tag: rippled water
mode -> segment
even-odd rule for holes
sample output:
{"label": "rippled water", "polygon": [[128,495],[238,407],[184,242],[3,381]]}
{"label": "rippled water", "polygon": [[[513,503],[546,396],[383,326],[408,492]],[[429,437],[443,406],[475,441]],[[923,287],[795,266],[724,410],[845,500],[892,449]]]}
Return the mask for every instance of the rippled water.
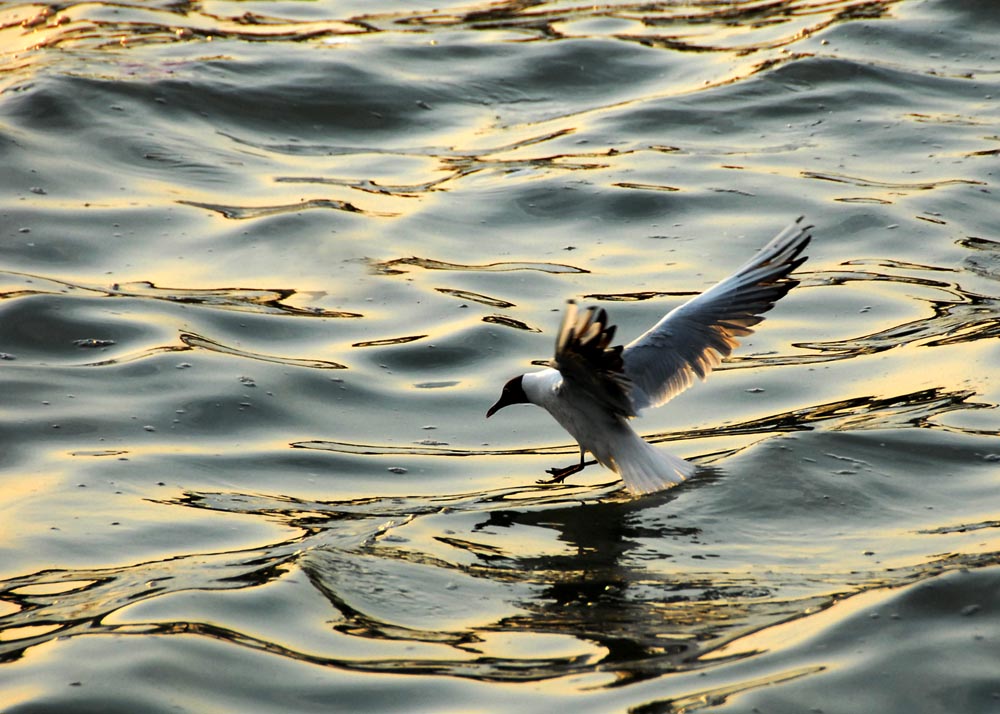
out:
{"label": "rippled water", "polygon": [[[803,0],[744,2],[424,4],[381,2],[232,2],[6,3],[0,7],[0,440],[0,709],[6,712],[344,711],[991,712],[1000,708],[1000,451],[996,368],[1000,355],[1000,241],[995,186],[1000,150],[1000,7],[988,0]],[[546,468],[573,462],[576,448],[542,410],[522,408],[483,418],[506,378],[549,356],[564,299],[606,306],[625,340],[735,267],[800,214],[816,225],[800,284],[713,377],[636,424],[651,441],[704,466],[697,478],[667,493],[630,500],[610,473],[592,466],[563,486],[536,485]]]}

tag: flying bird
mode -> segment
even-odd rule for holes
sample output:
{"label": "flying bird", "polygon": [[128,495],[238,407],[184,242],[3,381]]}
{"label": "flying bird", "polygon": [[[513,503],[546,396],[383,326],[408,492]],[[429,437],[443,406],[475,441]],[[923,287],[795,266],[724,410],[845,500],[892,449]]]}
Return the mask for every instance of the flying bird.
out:
{"label": "flying bird", "polygon": [[695,465],[651,446],[632,429],[628,420],[647,408],[662,405],[692,385],[696,377],[703,379],[729,354],[775,304],[800,282],[789,275],[807,259],[801,254],[812,238],[802,216],[778,234],[751,259],[729,277],[666,314],[658,323],[627,345],[611,346],[616,332],[604,309],[591,307],[581,312],[570,299],[556,341],[555,355],[546,369],[513,377],[504,385],[500,398],[485,414],[488,418],[505,406],[527,402],[544,408],[574,437],[580,447],[580,463],[547,470],[558,483],[585,467],[585,452],[590,451],[600,464],[618,473],[630,494],[645,494],[667,489],[689,478],[695,471]]}

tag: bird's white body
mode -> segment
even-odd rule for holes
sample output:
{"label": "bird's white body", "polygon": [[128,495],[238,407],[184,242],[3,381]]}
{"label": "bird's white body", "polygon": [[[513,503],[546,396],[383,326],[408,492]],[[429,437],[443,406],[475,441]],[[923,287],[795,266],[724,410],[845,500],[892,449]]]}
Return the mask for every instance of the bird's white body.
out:
{"label": "bird's white body", "polygon": [[541,371],[528,373],[523,376],[522,385],[529,402],[545,409],[577,442],[581,448],[591,452],[598,462],[619,474],[630,492],[636,494],[644,494],[666,489],[689,478],[696,471],[693,464],[654,447],[633,430],[627,420],[601,407],[590,399],[574,394],[573,389],[564,389],[563,375],[557,370],[551,368]]}
{"label": "bird's white body", "polygon": [[799,282],[789,274],[806,259],[800,255],[811,238],[799,219],[780,233],[745,264],[715,286],[667,313],[660,321],[628,345],[611,347],[616,327],[608,324],[606,312],[592,307],[582,314],[570,300],[557,340],[553,367],[512,378],[505,386],[499,401],[488,410],[487,417],[509,404],[528,403],[545,408],[580,445],[581,460],[578,466],[550,470],[557,482],[583,468],[584,453],[589,450],[601,464],[619,474],[630,494],[643,494],[666,489],[692,476],[696,466],[647,444],[627,422],[645,408],[659,406],[693,384],[696,377],[704,379],[762,319],[762,315]]}

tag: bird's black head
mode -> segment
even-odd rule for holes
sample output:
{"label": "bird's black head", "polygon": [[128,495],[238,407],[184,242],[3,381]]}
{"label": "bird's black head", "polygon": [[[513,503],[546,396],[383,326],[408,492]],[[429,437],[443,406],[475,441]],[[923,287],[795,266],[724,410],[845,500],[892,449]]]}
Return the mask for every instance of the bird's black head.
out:
{"label": "bird's black head", "polygon": [[529,402],[523,387],[522,379],[524,375],[520,375],[509,380],[505,385],[497,402],[490,407],[486,414],[487,419],[500,409],[509,405]]}

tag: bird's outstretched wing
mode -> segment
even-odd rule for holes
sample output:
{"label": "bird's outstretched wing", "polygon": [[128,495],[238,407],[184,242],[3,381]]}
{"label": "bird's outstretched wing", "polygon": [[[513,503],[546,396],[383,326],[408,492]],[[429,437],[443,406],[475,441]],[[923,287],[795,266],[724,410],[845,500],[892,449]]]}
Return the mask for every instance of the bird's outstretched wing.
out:
{"label": "bird's outstretched wing", "polygon": [[625,374],[622,356],[623,346],[610,347],[616,330],[615,326],[609,325],[606,310],[592,307],[580,312],[574,301],[569,300],[557,338],[555,357],[549,364],[561,373],[565,387],[602,405],[614,413],[623,417],[634,416],[635,411],[629,395],[631,387]]}
{"label": "bird's outstretched wing", "polygon": [[738,346],[737,338],[752,334],[752,327],[762,320],[761,316],[799,282],[788,275],[807,259],[800,255],[810,240],[809,226],[803,226],[801,217],[780,233],[736,272],[713,287],[671,311],[649,330],[625,347],[621,354],[625,374],[632,384],[630,395],[634,410],[661,405],[691,385],[696,376],[702,379]]}

